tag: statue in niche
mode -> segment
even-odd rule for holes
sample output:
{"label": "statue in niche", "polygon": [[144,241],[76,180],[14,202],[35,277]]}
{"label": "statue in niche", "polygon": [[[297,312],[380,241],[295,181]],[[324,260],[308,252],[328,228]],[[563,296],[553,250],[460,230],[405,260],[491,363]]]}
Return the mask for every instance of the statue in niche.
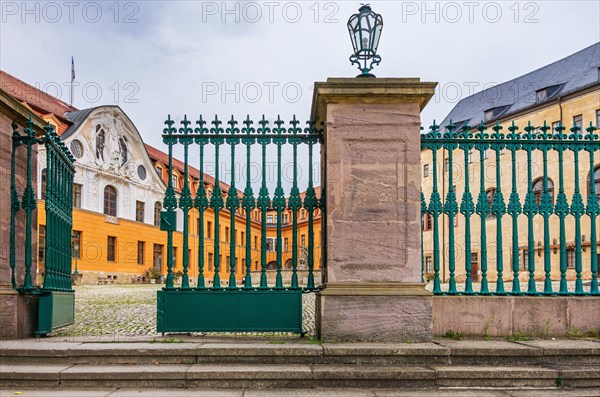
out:
{"label": "statue in niche", "polygon": [[104,157],[105,137],[105,133],[103,129],[102,129],[100,125],[96,125],[96,158],[101,160],[104,161]]}
{"label": "statue in niche", "polygon": [[128,153],[126,141],[126,137],[121,137],[119,140],[120,151],[121,157],[121,164],[119,165],[123,166],[127,163],[128,159]]}

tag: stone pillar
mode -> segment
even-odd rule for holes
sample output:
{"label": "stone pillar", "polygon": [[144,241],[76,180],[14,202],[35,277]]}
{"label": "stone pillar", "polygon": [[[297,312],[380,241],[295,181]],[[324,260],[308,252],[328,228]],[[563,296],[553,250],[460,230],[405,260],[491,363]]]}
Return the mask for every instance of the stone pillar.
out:
{"label": "stone pillar", "polygon": [[316,83],[312,107],[312,119],[325,123],[325,136],[322,151],[323,187],[326,198],[326,215],[322,229],[326,249],[323,276],[323,290],[317,294],[317,335],[325,341],[423,342],[432,339],[432,295],[421,281],[420,210],[421,177],[420,156],[420,112],[433,95],[436,83],[425,83],[416,78],[331,78],[325,83]]}
{"label": "stone pillar", "polygon": [[[4,182],[0,184],[0,335],[0,339],[20,338],[33,336],[37,324],[38,306],[38,297],[34,295],[19,294],[11,285],[11,274],[9,248],[10,244],[11,193],[10,188],[12,137],[12,121],[19,123],[19,132],[23,132],[25,122],[32,114],[37,134],[42,134],[44,123],[26,107],[0,88],[0,179]],[[17,213],[16,224],[16,263],[15,276],[17,287],[22,285],[24,280],[25,230],[24,210]],[[26,162],[27,158],[25,150],[22,146],[17,152],[16,161],[16,181],[20,199],[26,183]],[[34,260],[32,264],[32,275],[35,281],[37,262],[37,210],[32,213],[32,253]],[[35,187],[37,182],[37,147],[33,146],[33,182]]]}

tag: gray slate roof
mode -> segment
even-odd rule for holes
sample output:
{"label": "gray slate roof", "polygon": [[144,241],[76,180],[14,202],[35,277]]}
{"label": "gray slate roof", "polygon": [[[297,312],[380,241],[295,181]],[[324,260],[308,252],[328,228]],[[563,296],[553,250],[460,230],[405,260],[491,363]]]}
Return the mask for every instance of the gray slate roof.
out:
{"label": "gray slate roof", "polygon": [[485,111],[496,107],[509,106],[504,112],[490,121],[494,121],[500,117],[504,117],[524,110],[541,102],[536,102],[536,91],[556,85],[562,85],[558,92],[546,101],[551,100],[596,84],[600,83],[600,41],[576,53],[522,76],[482,91],[461,100],[440,124],[443,130],[450,122],[463,124],[466,120],[472,127],[483,121]]}
{"label": "gray slate roof", "polygon": [[61,136],[63,140],[67,138],[74,133],[87,118],[91,112],[98,108],[103,106],[98,106],[96,107],[70,112],[65,113],[65,115],[69,121],[73,124],[67,128]]}

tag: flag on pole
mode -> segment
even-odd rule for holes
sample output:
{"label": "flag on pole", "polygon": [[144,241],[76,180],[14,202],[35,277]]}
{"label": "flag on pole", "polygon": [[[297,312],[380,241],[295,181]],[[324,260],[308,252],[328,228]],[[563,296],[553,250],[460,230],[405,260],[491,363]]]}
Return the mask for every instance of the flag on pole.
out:
{"label": "flag on pole", "polygon": [[72,107],[73,103],[73,96],[74,98],[73,89],[73,85],[75,78],[75,70],[74,59],[72,55],[71,66],[71,75],[70,94],[70,104]]}

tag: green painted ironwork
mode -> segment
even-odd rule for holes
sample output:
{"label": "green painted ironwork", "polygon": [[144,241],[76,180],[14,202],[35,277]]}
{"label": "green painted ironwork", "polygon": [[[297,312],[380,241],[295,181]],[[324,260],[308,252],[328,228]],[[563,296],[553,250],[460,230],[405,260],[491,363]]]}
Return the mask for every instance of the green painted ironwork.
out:
{"label": "green painted ironwork", "polygon": [[242,201],[242,207],[244,208],[246,215],[246,243],[245,241],[246,270],[244,284],[245,289],[252,289],[251,264],[252,260],[251,239],[251,212],[256,207],[256,203],[251,185],[251,168],[249,165],[251,161],[251,147],[256,141],[254,135],[256,131],[252,126],[253,122],[248,116],[244,121],[242,142],[246,147],[246,187],[244,191],[244,195]]}
{"label": "green painted ironwork", "polygon": [[497,280],[495,294],[500,295],[504,295],[505,293],[503,275],[503,250],[502,227],[502,216],[506,213],[506,209],[501,188],[501,172],[500,157],[505,147],[504,140],[504,134],[501,133],[502,128],[497,121],[493,129],[494,133],[490,136],[495,142],[490,144],[490,148],[495,151],[496,189],[491,208],[491,212],[496,216],[496,258]]}
{"label": "green painted ironwork", "polygon": [[443,208],[443,212],[448,216],[449,232],[449,285],[448,294],[452,295],[457,293],[455,275],[455,244],[454,223],[455,217],[458,213],[458,204],[456,200],[456,194],[454,190],[453,169],[453,151],[458,148],[457,135],[454,124],[453,125],[451,120],[443,136],[446,139],[453,139],[449,144],[444,146],[448,154],[447,161],[448,182],[449,187]]}
{"label": "green painted ironwork", "polygon": [[513,120],[512,125],[507,129],[510,131],[507,135],[508,142],[505,148],[511,152],[511,192],[507,209],[507,213],[512,217],[512,262],[513,278],[511,294],[516,295],[521,294],[519,275],[519,271],[520,267],[519,258],[518,216],[522,213],[522,209],[519,196],[517,190],[517,166],[516,157],[517,151],[521,148],[520,135],[517,133],[518,129]]}
{"label": "green painted ironwork", "polygon": [[590,218],[591,227],[590,234],[590,250],[591,272],[590,294],[595,296],[600,295],[598,284],[598,264],[597,241],[597,226],[596,219],[600,214],[600,203],[595,191],[595,185],[593,181],[595,167],[594,160],[594,156],[596,152],[600,151],[599,144],[600,144],[598,135],[596,133],[598,126],[594,127],[591,122],[590,125],[586,130],[588,132],[585,137],[584,150],[589,153],[590,174],[589,193],[587,201],[586,213]]}
{"label": "green painted ironwork", "polygon": [[490,205],[485,187],[485,160],[487,151],[490,147],[488,141],[489,135],[485,132],[487,128],[483,123],[478,126],[478,133],[476,133],[475,138],[477,139],[475,147],[479,152],[480,158],[480,172],[479,176],[480,186],[480,190],[476,206],[476,212],[480,217],[481,273],[481,285],[479,293],[482,294],[489,294],[487,274],[487,243],[486,220],[491,210]]}
{"label": "green painted ironwork", "polygon": [[[581,126],[572,126],[570,135],[564,134],[565,128],[560,124],[552,130],[545,122],[539,128],[528,123],[521,134],[514,122],[510,124],[506,135],[501,132],[503,128],[498,122],[492,126],[493,133],[487,134],[488,126],[482,123],[474,129],[465,123],[457,134],[451,121],[443,135],[439,133],[439,127],[434,123],[427,133],[421,134],[421,149],[431,151],[433,174],[431,195],[428,206],[423,195],[421,201],[421,215],[430,214],[433,218],[432,238],[434,274],[433,290],[435,294],[473,294],[471,255],[474,249],[471,232],[471,215],[478,214],[480,221],[479,252],[481,275],[479,294],[550,295],[598,295],[597,219],[600,214],[600,205],[592,178],[600,145],[597,129],[592,123],[583,136]],[[457,260],[454,250],[457,243],[452,229],[454,220],[460,214],[465,223],[464,256],[465,281],[463,290],[459,291],[456,286]],[[440,250],[439,217],[443,212],[449,220],[448,278],[440,280]],[[443,204],[438,189],[438,153],[445,150],[449,189]],[[475,205],[470,190],[471,177],[469,168],[472,150],[479,151],[479,194]],[[496,272],[495,277],[488,275],[488,254],[487,227],[492,221],[496,226],[495,246]],[[453,170],[458,152],[464,156],[464,191],[459,204],[453,187],[456,181]],[[583,269],[582,216],[590,216],[590,269]],[[512,232],[511,261],[511,275],[505,274],[503,233]],[[533,190],[534,155],[541,158],[542,187],[539,192]],[[537,249],[543,252],[543,285],[537,292],[535,258]],[[589,179],[580,178],[582,170],[579,159],[581,151],[589,153]],[[526,187],[518,178],[518,159],[521,154],[526,158]],[[575,289],[570,290],[567,282],[568,270],[567,263],[574,258]],[[486,179],[487,150],[495,151],[495,158],[489,160],[495,173],[493,180]],[[537,216],[543,231],[543,245],[535,246],[534,233]],[[524,274],[527,278],[527,288],[523,291],[520,284],[521,266],[520,252],[526,253]],[[520,247],[519,236],[519,222],[522,218],[527,227],[526,243]],[[575,188],[570,204],[566,194],[565,178],[572,178]],[[552,236],[558,237],[559,261],[552,263]],[[554,204],[550,187],[550,178],[558,177],[558,193]],[[566,220],[569,215],[574,218],[573,236],[567,236]],[[557,158],[558,175],[550,175],[548,163]],[[581,193],[581,183],[587,183],[588,196],[585,204]],[[503,216],[511,217],[511,228],[504,231]],[[510,191],[508,203],[504,203],[503,190],[508,184]],[[559,227],[555,230],[550,227],[551,217],[557,217]],[[583,274],[591,274],[589,289],[585,288]],[[566,152],[573,152],[573,166],[564,158]],[[501,158],[506,150],[510,155],[506,162]],[[510,291],[504,283],[506,279],[512,281]],[[441,282],[448,283],[447,290],[442,290]],[[495,280],[495,288],[491,287],[488,279]],[[573,256],[568,256],[568,249],[573,249]],[[511,167],[510,178],[507,171],[508,163]],[[524,197],[519,197],[519,190],[524,191]],[[552,282],[557,282],[558,288],[553,288]],[[539,194],[539,205],[535,199]],[[553,279],[554,274],[560,275]]]}
{"label": "green painted ironwork", "polygon": [[198,248],[198,270],[199,272],[197,284],[197,289],[202,289],[206,288],[205,275],[204,277],[205,261],[205,240],[204,217],[206,209],[209,207],[209,202],[206,193],[204,175],[204,147],[208,142],[201,138],[208,133],[208,129],[205,127],[206,121],[200,116],[199,120],[195,123],[199,126],[193,131],[198,135],[194,138],[194,142],[199,146],[199,181],[195,199],[194,200],[194,205],[197,210],[199,215],[198,220],[198,233],[199,237]]}
{"label": "green painted ironwork", "polygon": [[[37,334],[44,335],[59,327],[74,323],[74,292],[71,285],[71,273],[72,251],[71,243],[72,223],[72,189],[75,170],[74,165],[75,160],[50,124],[45,125],[42,135],[37,135],[34,123],[31,118],[25,123],[24,134],[19,133],[17,124],[13,123],[11,163],[11,220],[10,255],[11,283],[20,293],[39,295],[39,302]],[[41,143],[45,146],[46,158],[46,182],[45,186],[46,238],[45,273],[42,288],[33,285],[32,274],[33,255],[32,248],[32,213],[37,207],[36,197],[33,185],[33,163],[36,158],[33,154],[33,148]],[[17,289],[16,270],[16,215],[21,207],[25,212],[25,248],[23,284]],[[20,202],[16,184],[16,151],[21,146],[26,146],[26,179],[25,188]]]}
{"label": "green painted ironwork", "polygon": [[428,211],[433,217],[433,252],[434,280],[433,291],[436,294],[441,294],[440,269],[439,227],[439,217],[443,210],[441,199],[438,191],[437,174],[437,151],[443,147],[442,137],[439,131],[439,126],[435,124],[435,119],[426,136],[429,142],[429,143],[424,146],[432,151],[433,163],[433,189],[431,195]]}
{"label": "green painted ironwork", "polygon": [[[182,280],[182,288],[175,288],[172,280],[158,294],[158,332],[231,331],[280,331],[301,332],[301,292],[316,290],[314,279],[314,211],[320,208],[324,209],[323,195],[320,202],[313,184],[313,147],[322,142],[323,131],[310,122],[303,130],[295,116],[288,124],[279,117],[271,123],[263,116],[256,129],[249,117],[242,121],[242,129],[237,127],[238,121],[232,116],[224,130],[218,116],[213,119],[210,130],[202,117],[195,123],[199,126],[193,130],[189,127],[190,121],[184,116],[180,130],[172,127],[174,121],[168,118],[162,139],[169,147],[169,183],[166,194],[163,215],[164,230],[168,232],[169,274],[173,272],[173,245],[172,234],[175,229],[175,211],[180,210],[183,216],[183,263],[184,275],[188,272],[190,258],[187,254],[188,216],[192,208],[198,209],[199,229],[198,288],[192,288]],[[300,286],[298,278],[298,212],[303,209],[308,213],[308,245],[305,249],[308,271],[306,285]],[[283,241],[284,213],[291,210],[292,226],[292,276],[289,285],[284,285],[282,274],[283,264]],[[214,214],[214,273],[211,284],[204,275],[206,254],[204,226],[205,212],[210,209]],[[260,279],[257,286],[252,281],[252,213],[256,208],[260,211],[261,234],[260,259]],[[267,235],[267,214],[270,210],[276,214],[275,277],[273,285],[268,284],[267,268]],[[229,240],[228,287],[221,284],[221,257],[227,253],[221,245],[220,221],[223,210],[229,212]],[[189,168],[188,149],[189,145],[199,145],[199,185],[193,201],[189,189]],[[221,145],[228,145],[230,150],[231,180],[225,199],[219,179],[220,149]],[[308,180],[305,198],[301,198],[298,177],[298,145],[308,144]],[[206,144],[215,148],[215,180],[211,197],[208,199],[204,164]],[[173,151],[175,145],[182,145],[184,154],[182,192],[176,192],[173,180]],[[289,199],[283,187],[283,148],[286,144],[292,146],[293,178]],[[255,199],[252,187],[251,163],[252,147],[259,146],[262,165],[259,196]],[[272,198],[267,187],[267,148],[270,144],[276,147],[277,180]],[[245,148],[246,181],[244,191],[240,193],[236,186],[236,146],[242,144]],[[245,247],[245,268],[237,268],[237,245]],[[245,219],[245,239],[237,241],[238,219]],[[244,279],[241,285],[237,284],[236,275],[241,274]],[[245,213],[243,218],[237,213],[240,209]]]}
{"label": "green painted ironwork", "polygon": [[472,283],[471,244],[471,217],[475,212],[475,206],[472,195],[470,191],[469,162],[469,153],[471,153],[475,145],[472,139],[471,128],[466,122],[461,129],[459,147],[463,150],[464,156],[465,188],[460,207],[460,213],[464,215],[465,227],[465,285],[464,294],[470,295],[474,293]]}
{"label": "green painted ironwork", "polygon": [[[585,212],[585,206],[583,202],[583,198],[580,192],[579,183],[579,151],[582,149],[580,145],[571,145],[570,149],[572,150],[574,158],[575,182],[575,187],[571,206],[569,210],[570,213],[574,218],[576,234],[581,234],[581,216],[583,216]],[[582,266],[581,261],[582,261],[580,239],[578,239],[578,244],[579,253],[576,252],[576,261],[575,265],[576,271],[576,294],[583,294],[583,287],[581,277]],[[574,141],[582,141],[583,137],[580,132],[582,127],[576,125],[571,128],[571,133],[570,138]],[[593,201],[594,197],[589,197],[588,202]],[[592,223],[592,234],[595,226]]]}

